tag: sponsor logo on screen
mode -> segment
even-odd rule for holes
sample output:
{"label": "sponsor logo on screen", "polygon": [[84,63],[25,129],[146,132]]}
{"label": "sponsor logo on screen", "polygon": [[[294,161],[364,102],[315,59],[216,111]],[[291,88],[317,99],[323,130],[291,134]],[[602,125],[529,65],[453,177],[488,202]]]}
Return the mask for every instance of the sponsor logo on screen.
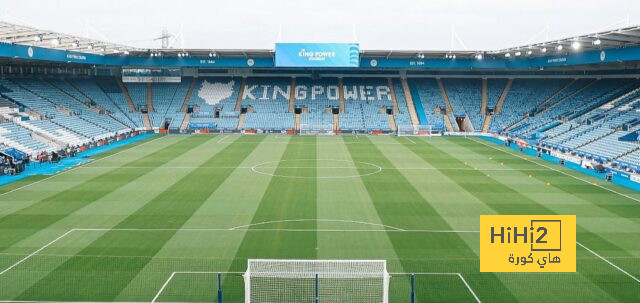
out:
{"label": "sponsor logo on screen", "polygon": [[572,215],[484,215],[480,217],[480,272],[576,272],[576,217]]}
{"label": "sponsor logo on screen", "polygon": [[276,43],[276,66],[283,67],[359,67],[359,45],[355,43]]}

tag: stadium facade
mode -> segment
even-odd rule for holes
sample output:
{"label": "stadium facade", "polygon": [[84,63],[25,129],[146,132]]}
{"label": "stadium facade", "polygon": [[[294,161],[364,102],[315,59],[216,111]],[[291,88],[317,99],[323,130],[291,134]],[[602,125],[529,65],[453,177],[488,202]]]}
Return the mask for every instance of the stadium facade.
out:
{"label": "stadium facade", "polygon": [[[494,51],[360,51],[356,44],[346,45],[342,63],[340,45],[282,45],[282,50],[251,50],[139,49],[3,23],[0,50],[1,141],[3,148],[35,158],[64,149],[99,145],[140,132],[178,133],[209,132],[313,134],[389,134],[410,135],[483,134],[518,140],[570,161],[591,166],[600,164],[629,173],[640,173],[640,32],[640,28],[634,27]],[[303,56],[310,65],[282,56]]]}

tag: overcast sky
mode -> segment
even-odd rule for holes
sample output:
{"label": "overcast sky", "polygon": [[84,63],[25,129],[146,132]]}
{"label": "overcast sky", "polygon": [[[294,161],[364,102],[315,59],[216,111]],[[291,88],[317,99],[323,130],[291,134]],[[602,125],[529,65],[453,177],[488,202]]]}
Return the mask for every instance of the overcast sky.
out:
{"label": "overcast sky", "polygon": [[348,42],[355,41],[360,43],[361,49],[430,50],[447,50],[451,48],[452,25],[461,42],[455,41],[455,49],[491,50],[547,40],[545,29],[549,25],[548,38],[555,39],[617,27],[640,24],[640,0],[436,0],[212,0],[206,1],[166,0],[0,0],[0,17],[5,21],[28,24],[45,29],[94,38],[145,48],[158,48],[161,41],[154,41],[164,26],[174,35],[184,34],[173,43],[176,48],[222,49],[226,48],[271,49],[278,39],[283,42]]}

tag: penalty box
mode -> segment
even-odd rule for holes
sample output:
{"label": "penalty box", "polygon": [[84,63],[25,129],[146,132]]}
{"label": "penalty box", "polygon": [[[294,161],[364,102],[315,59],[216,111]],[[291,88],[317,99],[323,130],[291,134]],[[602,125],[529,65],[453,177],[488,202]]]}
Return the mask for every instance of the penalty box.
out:
{"label": "penalty box", "polygon": [[[336,226],[343,228],[351,224],[361,228],[341,229],[273,228],[268,224],[253,227],[243,226],[232,228],[209,229],[72,229],[60,235],[29,254],[16,255],[0,267],[0,300],[13,300],[48,275],[61,280],[72,280],[82,275],[81,283],[109,290],[105,282],[116,278],[119,270],[127,271],[126,264],[132,260],[147,259],[146,265],[139,270],[129,284],[118,296],[117,300],[124,301],[148,302],[159,293],[160,288],[168,281],[170,275],[177,272],[157,298],[162,302],[167,295],[179,301],[193,301],[189,297],[178,300],[185,292],[186,287],[181,285],[204,285],[200,291],[191,291],[192,296],[209,298],[216,293],[216,273],[231,270],[244,271],[247,262],[234,262],[236,251],[246,237],[261,239],[267,246],[273,237],[283,237],[301,243],[312,234],[339,243],[342,248],[349,243],[363,244],[355,240],[366,234],[372,250],[377,252],[379,242],[388,240],[389,233],[422,238],[429,235],[441,237],[458,233],[475,237],[475,231],[425,230],[406,230],[386,226],[336,221]],[[69,259],[83,259],[110,265],[103,275],[78,271],[56,270]],[[243,295],[243,275],[226,272],[224,276],[225,295],[230,297]],[[165,239],[157,253],[147,255],[136,249],[137,245],[154,238]],[[409,289],[409,277],[405,274],[397,274],[391,278],[391,291]],[[461,281],[462,276],[441,275],[436,280],[449,280],[444,285],[454,286],[459,291],[470,292]],[[320,246],[319,249],[327,254],[340,251],[337,246]],[[332,257],[357,259],[360,253],[356,250],[354,256],[336,255]],[[47,301],[58,301],[63,298],[53,296],[40,298]],[[76,299],[84,301],[96,301],[88,297],[65,298],[65,300]],[[95,241],[108,234],[113,242]],[[426,278],[418,278],[416,284],[421,285]],[[388,251],[380,250],[380,256],[384,258]],[[102,243],[100,248],[96,243]]]}

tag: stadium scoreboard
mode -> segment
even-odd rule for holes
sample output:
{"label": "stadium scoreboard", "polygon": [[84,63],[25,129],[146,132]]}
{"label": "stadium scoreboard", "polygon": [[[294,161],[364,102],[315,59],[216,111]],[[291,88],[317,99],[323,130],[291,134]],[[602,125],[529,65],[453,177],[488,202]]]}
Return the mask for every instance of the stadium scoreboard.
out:
{"label": "stadium scoreboard", "polygon": [[276,43],[275,52],[275,63],[276,67],[359,67],[359,44],[355,43]]}

